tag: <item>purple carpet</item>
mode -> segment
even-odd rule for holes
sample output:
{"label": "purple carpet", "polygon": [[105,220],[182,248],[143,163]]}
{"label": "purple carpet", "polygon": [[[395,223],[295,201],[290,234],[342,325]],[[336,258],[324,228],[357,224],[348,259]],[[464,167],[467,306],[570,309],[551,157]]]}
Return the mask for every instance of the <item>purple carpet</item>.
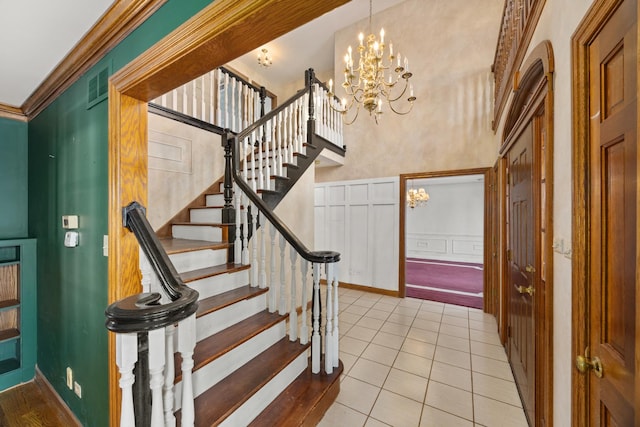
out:
{"label": "purple carpet", "polygon": [[405,274],[406,278],[406,296],[464,306],[478,308],[483,308],[483,264],[407,258]]}

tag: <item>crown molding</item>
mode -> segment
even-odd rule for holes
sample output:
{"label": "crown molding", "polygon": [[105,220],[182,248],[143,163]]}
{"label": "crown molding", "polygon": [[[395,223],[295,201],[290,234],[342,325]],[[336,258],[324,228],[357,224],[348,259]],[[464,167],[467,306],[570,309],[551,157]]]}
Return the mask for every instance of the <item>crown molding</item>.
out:
{"label": "crown molding", "polygon": [[27,122],[29,120],[20,108],[0,103],[0,118],[4,118]]}
{"label": "crown molding", "polygon": [[[36,116],[50,104],[111,50],[164,4],[168,0],[116,0],[113,4],[76,45],[25,102],[20,109],[22,114],[30,120]],[[0,115],[4,110],[0,104]]]}

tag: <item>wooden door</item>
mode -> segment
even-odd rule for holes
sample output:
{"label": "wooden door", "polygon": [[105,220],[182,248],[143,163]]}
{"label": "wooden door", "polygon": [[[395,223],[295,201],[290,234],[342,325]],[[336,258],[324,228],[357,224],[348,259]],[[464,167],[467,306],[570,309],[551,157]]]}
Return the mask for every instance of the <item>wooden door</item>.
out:
{"label": "wooden door", "polygon": [[509,357],[517,385],[521,395],[526,415],[533,423],[535,410],[535,337],[533,264],[535,264],[534,225],[533,180],[533,122],[530,122],[511,147],[506,155],[508,162],[508,207],[509,211],[508,248],[509,281],[506,288],[509,293],[508,338]]}
{"label": "wooden door", "polygon": [[637,71],[636,64],[637,27],[636,0],[625,0],[607,22],[589,47],[590,160],[590,178],[589,195],[591,216],[589,221],[590,237],[590,284],[588,297],[588,350],[584,362],[601,363],[603,375],[583,363],[581,367],[589,377],[589,421],[593,426],[631,426],[635,424],[634,392],[635,372],[636,308],[635,304],[636,256],[637,149],[636,126],[637,109],[636,102]]}

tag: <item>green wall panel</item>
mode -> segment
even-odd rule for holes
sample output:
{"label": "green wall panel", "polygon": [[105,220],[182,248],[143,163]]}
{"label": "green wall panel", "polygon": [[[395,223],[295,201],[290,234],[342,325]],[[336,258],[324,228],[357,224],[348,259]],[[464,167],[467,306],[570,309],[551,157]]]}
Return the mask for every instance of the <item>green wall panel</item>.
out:
{"label": "green wall panel", "polygon": [[[211,2],[199,0],[182,1],[169,0],[166,4],[114,49],[84,76],[28,124],[29,233],[38,240],[38,367],[85,426],[108,426],[108,334],[104,324],[104,311],[107,305],[107,258],[102,255],[103,236],[108,232],[108,105],[106,101],[87,109],[87,77],[109,64],[113,73],[134,59],[167,34]],[[79,247],[64,248],[64,230],[61,226],[61,215],[79,215]],[[78,398],[66,385],[66,366],[73,368],[74,378],[82,387],[82,398]]]}
{"label": "green wall panel", "polygon": [[0,118],[0,201],[0,239],[18,238],[27,237],[28,229],[27,223],[28,201],[28,156],[28,141],[27,137],[28,127],[26,122]]}

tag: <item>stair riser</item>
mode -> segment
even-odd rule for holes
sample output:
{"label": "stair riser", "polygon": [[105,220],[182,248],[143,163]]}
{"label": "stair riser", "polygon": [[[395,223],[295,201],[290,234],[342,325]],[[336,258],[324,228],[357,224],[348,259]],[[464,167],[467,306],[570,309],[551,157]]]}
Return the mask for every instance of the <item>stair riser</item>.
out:
{"label": "stair riser", "polygon": [[256,297],[238,302],[225,308],[211,313],[205,316],[199,317],[196,321],[196,340],[199,341],[257,313],[267,308],[267,293]]}
{"label": "stair riser", "polygon": [[[211,195],[208,195],[205,197],[206,201],[206,206],[224,206],[224,195],[222,194],[215,194]],[[222,183],[220,191],[224,192],[224,187]]]}
{"label": "stair riser", "polygon": [[308,351],[301,354],[242,405],[239,407],[219,425],[225,427],[246,426],[263,410],[299,375],[308,367]]}
{"label": "stair riser", "polygon": [[209,249],[173,254],[169,256],[178,273],[204,268],[210,267],[226,263],[227,259],[227,248],[222,249]]}
{"label": "stair riser", "polygon": [[172,236],[175,238],[210,241],[213,242],[222,242],[222,231],[221,227],[185,225],[172,225]]}
{"label": "stair riser", "polygon": [[230,291],[249,284],[249,270],[236,271],[236,272],[208,277],[187,283],[188,286],[198,291],[201,299],[207,298],[225,292]]}
{"label": "stair riser", "polygon": [[[190,209],[190,222],[195,223],[222,223],[222,208],[209,208],[205,209]],[[225,204],[223,200],[221,205]]]}
{"label": "stair riser", "polygon": [[[198,396],[205,391],[241,367],[250,360],[267,349],[281,339],[286,335],[286,322],[282,321],[257,335],[250,340],[237,347],[193,373],[193,384],[194,398]],[[175,386],[174,407],[177,411],[181,406],[181,401],[182,383],[180,382]],[[176,370],[181,369],[177,365]]]}

